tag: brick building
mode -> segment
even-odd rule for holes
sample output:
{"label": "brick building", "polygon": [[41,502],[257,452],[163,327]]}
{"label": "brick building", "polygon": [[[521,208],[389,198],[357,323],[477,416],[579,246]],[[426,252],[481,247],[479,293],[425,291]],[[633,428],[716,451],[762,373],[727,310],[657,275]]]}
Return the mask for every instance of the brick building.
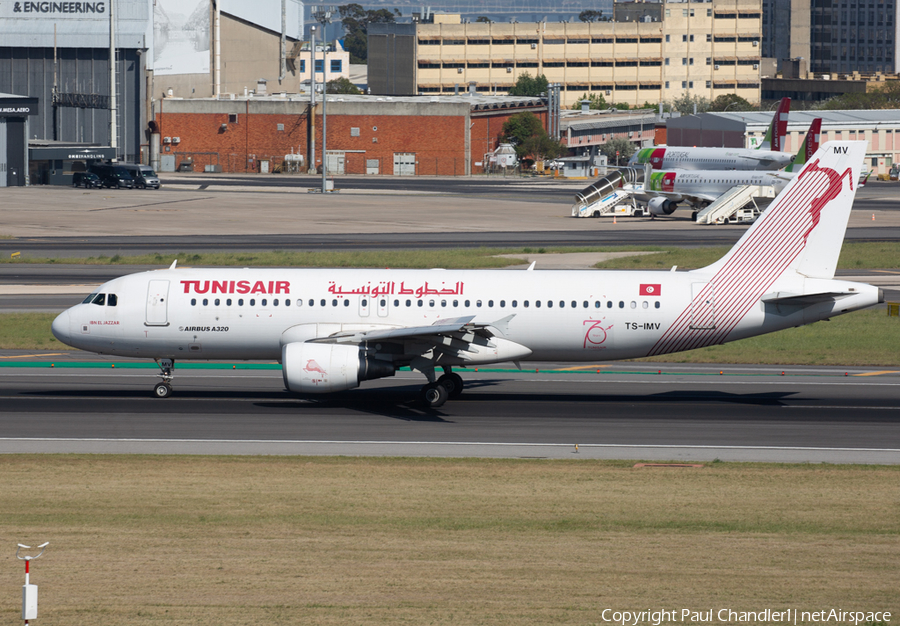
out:
{"label": "brick building", "polygon": [[[496,149],[503,123],[520,111],[531,111],[547,124],[547,105],[542,99],[473,95],[418,97],[390,97],[330,95],[327,104],[327,127],[328,171],[333,174],[464,175],[482,172],[485,155]],[[209,165],[226,172],[280,171],[291,154],[303,154],[305,163],[309,163],[308,144],[309,128],[314,127],[316,165],[321,166],[322,101],[319,96],[311,121],[308,95],[275,96],[226,99],[188,99],[166,98],[156,103],[155,116],[159,132],[160,152],[159,170],[189,169],[203,172]]]}

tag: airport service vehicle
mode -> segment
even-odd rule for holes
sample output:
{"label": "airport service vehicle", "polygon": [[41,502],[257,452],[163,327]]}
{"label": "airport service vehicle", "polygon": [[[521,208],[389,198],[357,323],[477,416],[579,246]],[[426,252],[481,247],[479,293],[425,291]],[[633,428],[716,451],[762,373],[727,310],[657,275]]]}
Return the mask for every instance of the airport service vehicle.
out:
{"label": "airport service vehicle", "polygon": [[391,376],[404,365],[427,378],[419,400],[433,409],[463,391],[463,380],[453,367],[536,360],[591,362],[667,354],[741,339],[821,320],[883,302],[883,293],[872,285],[833,279],[866,148],[866,142],[828,142],[722,259],[707,267],[691,271],[564,271],[461,270],[177,268],[132,274],[109,281],[53,321],[52,332],[62,343],[101,354],[156,359],[162,379],[153,392],[159,397],[170,396],[176,360],[280,360],[285,387],[293,393],[314,395],[351,389],[368,380]]}
{"label": "airport service vehicle", "polygon": [[689,169],[694,170],[778,170],[786,166],[791,162],[793,155],[782,151],[787,131],[790,98],[782,98],[762,143],[756,148],[677,147],[661,146],[639,150],[630,159],[628,165],[632,167],[640,167],[646,163],[650,164],[654,170]]}
{"label": "airport service vehicle", "polygon": [[[645,177],[642,186],[632,185],[636,200],[646,203],[652,215],[669,215],[674,212],[680,202],[686,202],[699,210],[719,204],[731,203],[720,210],[722,221],[727,220],[755,197],[766,196],[775,197],[818,149],[822,122],[821,118],[815,118],[812,123],[803,144],[791,163],[782,171],[702,170],[672,170],[648,172],[650,178]],[[753,220],[759,212],[751,210],[747,213]],[[693,216],[697,222],[697,213]]]}
{"label": "airport service vehicle", "polygon": [[161,184],[158,176],[152,168],[146,165],[138,164],[122,164],[120,167],[127,171],[134,181],[134,187],[144,189],[148,188],[159,189]]}
{"label": "airport service vehicle", "polygon": [[99,177],[95,174],[90,172],[75,172],[73,175],[73,187],[98,188],[102,188],[103,184]]}
{"label": "airport service vehicle", "polygon": [[101,180],[103,187],[114,188],[125,188],[132,189],[134,186],[134,181],[128,171],[122,165],[106,164],[91,164],[90,171],[96,174]]}

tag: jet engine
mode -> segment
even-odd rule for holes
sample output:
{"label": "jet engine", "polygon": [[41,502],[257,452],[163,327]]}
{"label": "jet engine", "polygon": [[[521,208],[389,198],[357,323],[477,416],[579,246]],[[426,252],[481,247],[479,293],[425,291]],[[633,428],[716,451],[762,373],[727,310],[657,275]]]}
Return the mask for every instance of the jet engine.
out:
{"label": "jet engine", "polygon": [[395,375],[395,369],[393,363],[377,360],[369,356],[356,345],[342,345],[315,343],[292,342],[282,346],[282,364],[284,384],[289,391],[303,393],[326,393],[356,388],[362,381]]}
{"label": "jet engine", "polygon": [[676,201],[663,197],[653,197],[648,203],[648,207],[652,215],[670,215],[675,211],[678,205]]}

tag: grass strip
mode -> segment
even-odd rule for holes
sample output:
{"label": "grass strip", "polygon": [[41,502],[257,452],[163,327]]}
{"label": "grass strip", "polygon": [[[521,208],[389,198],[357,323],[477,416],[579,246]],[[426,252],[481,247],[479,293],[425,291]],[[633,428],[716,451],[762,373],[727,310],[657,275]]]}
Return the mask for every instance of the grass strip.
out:
{"label": "grass strip", "polygon": [[[900,584],[900,514],[895,506],[900,467],[712,463],[700,468],[635,468],[631,462],[310,457],[198,457],[75,455],[7,455],[0,457],[0,534],[26,543],[52,541],[44,557],[32,565],[31,582],[41,585],[41,624],[119,625],[178,624],[483,624],[494,626],[602,623],[601,611],[666,608],[756,610],[767,607],[819,610],[821,606],[896,611]],[[11,598],[21,583],[21,569],[10,567],[0,577]],[[20,613],[11,601],[0,612],[11,624]]]}
{"label": "grass strip", "polygon": [[[900,331],[900,318],[887,316],[884,309],[873,308],[836,317],[830,320],[726,344],[639,360],[649,362],[796,365],[832,366],[875,366],[900,367],[900,353],[895,349]],[[50,331],[50,324],[56,315],[43,313],[0,314],[0,349],[27,350],[71,350],[54,338]]]}
{"label": "grass strip", "polygon": [[[729,250],[730,246],[712,246],[689,248],[654,246],[624,247],[609,246],[605,247],[490,248],[382,251],[318,251],[300,252],[286,251],[223,253],[197,253],[185,252],[163,255],[158,253],[135,256],[114,255],[82,258],[76,257],[59,258],[26,256],[0,259],[2,263],[83,264],[92,265],[154,265],[167,266],[177,259],[180,265],[279,267],[395,268],[402,269],[441,267],[451,269],[472,269],[499,268],[523,263],[518,259],[496,258],[501,254],[546,254],[592,252],[651,251],[659,254],[620,258],[599,263],[596,267],[602,269],[669,269],[674,265],[682,269],[694,269],[706,266],[719,259]],[[900,269],[900,242],[844,243],[838,267],[842,269]]]}

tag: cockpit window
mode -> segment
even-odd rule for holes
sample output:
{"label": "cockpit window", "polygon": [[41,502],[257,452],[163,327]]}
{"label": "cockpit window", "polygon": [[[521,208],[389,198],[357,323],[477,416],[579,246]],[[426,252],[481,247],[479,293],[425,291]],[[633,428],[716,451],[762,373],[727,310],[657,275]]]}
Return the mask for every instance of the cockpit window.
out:
{"label": "cockpit window", "polygon": [[92,302],[92,303],[96,305],[103,306],[105,305],[106,295],[107,294],[100,293],[95,296]]}
{"label": "cockpit window", "polygon": [[81,302],[84,304],[91,303],[97,294],[95,293],[91,293]]}
{"label": "cockpit window", "polygon": [[107,299],[107,306],[111,306],[112,307],[117,306],[117,295],[115,294],[108,294]]}

